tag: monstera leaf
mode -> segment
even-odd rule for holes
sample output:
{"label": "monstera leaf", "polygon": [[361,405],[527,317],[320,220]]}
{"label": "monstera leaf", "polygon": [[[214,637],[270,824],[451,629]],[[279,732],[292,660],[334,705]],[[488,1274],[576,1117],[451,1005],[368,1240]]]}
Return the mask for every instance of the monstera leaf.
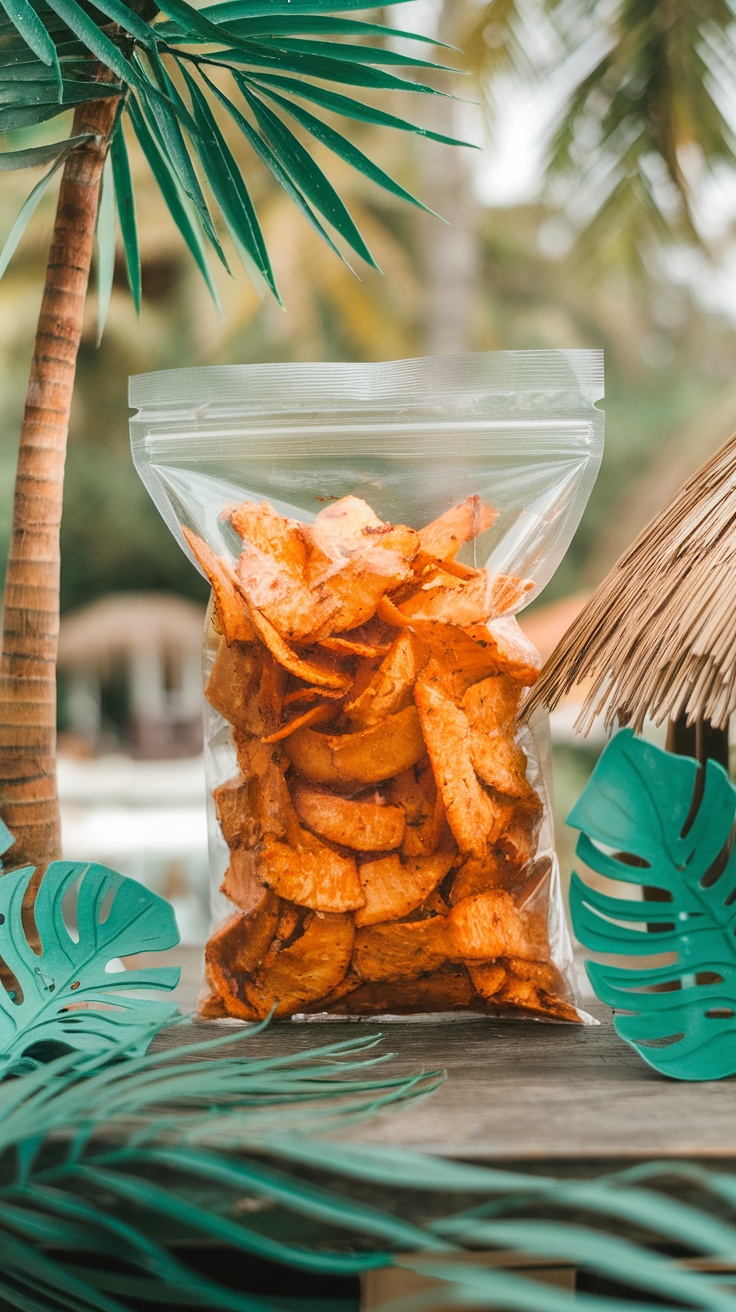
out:
{"label": "monstera leaf", "polygon": [[[168,1021],[177,1010],[176,1005],[135,995],[142,989],[174,989],[180,970],[170,967],[125,971],[115,967],[120,956],[174,947],[179,941],[173,910],[167,902],[138,883],[100,865],[59,861],[50,864],[41,882],[33,909],[38,939],[30,942],[23,914],[23,900],[34,872],[31,866],[4,874],[0,880],[0,1075],[26,1058],[43,1059],[65,1048],[97,1052],[120,1045],[128,1055],[144,1052],[155,1030]],[[0,821],[0,857],[12,843],[12,836]],[[67,918],[76,922],[76,933],[66,924]]]}
{"label": "monstera leaf", "polygon": [[736,813],[736,791],[721,766],[707,762],[699,803],[692,801],[699,768],[696,761],[664,752],[624,730],[615,737],[603,753],[584,792],[568,818],[568,823],[582,831],[576,852],[586,865],[609,879],[658,891],[657,900],[644,900],[643,892],[624,900],[592,888],[574,873],[570,893],[573,926],[582,944],[595,952],[631,958],[660,958],[655,964],[643,962],[639,968],[587,962],[588,974],[597,996],[620,1013],[614,1019],[615,1029],[654,1069],[683,1080],[712,1080],[736,1073],[736,849],[731,850],[731,833]]}

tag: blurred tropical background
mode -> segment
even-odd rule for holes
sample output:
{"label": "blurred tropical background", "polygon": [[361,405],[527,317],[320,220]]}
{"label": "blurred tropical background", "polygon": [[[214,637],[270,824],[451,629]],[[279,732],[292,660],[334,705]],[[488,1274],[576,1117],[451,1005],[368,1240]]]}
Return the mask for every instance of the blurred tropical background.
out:
{"label": "blurred tropical background", "polygon": [[[448,44],[442,60],[459,70],[436,83],[452,97],[398,96],[392,110],[473,145],[462,150],[365,122],[348,125],[350,139],[448,222],[444,223],[378,188],[345,162],[310,144],[354,216],[383,273],[363,265],[356,275],[324,245],[227,123],[221,126],[250,183],[285,306],[246,278],[215,270],[219,310],[176,231],[134,139],[129,142],[140,230],[143,304],[136,316],[119,250],[105,334],[98,348],[94,289],[90,295],[72,418],[62,530],[62,626],[59,663],[59,771],[66,855],[100,859],[149,883],[174,901],[184,942],[202,942],[208,919],[199,647],[207,591],[161,522],[131,464],[128,442],[127,376],[179,366],[294,360],[377,360],[446,352],[598,346],[605,348],[607,445],[601,474],[568,557],[523,620],[545,657],[622,549],[690,472],[731,433],[736,415],[736,261],[731,237],[736,213],[736,45],[731,0],[412,0],[378,16]],[[0,578],[7,553],[16,449],[55,198],[51,187],[0,283]],[[573,850],[563,822],[601,747],[602,735],[574,736],[575,701],[553,715],[558,826],[563,867],[569,870]],[[0,199],[0,244],[29,191],[25,173],[4,173]]]}

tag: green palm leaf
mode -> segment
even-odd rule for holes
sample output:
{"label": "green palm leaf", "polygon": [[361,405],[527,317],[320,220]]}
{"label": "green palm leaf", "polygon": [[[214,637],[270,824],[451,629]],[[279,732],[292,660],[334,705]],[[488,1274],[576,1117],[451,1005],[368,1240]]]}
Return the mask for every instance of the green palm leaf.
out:
{"label": "green palm leaf", "polygon": [[248,267],[251,260],[276,297],[280,300],[264,239],[254,207],[237,163],[218,126],[204,96],[186,70],[182,70],[191,96],[195,118],[199,131],[196,147],[211,187],[229,230]]}
{"label": "green palm leaf", "polygon": [[375,268],[376,264],[346,206],[322,171],[299,141],[280,119],[256,96],[251,93],[244,79],[239,79],[239,84],[266,140],[285,171],[309,202],[340,234],[357,254]]}
{"label": "green palm leaf", "polygon": [[97,261],[98,312],[97,345],[101,342],[108,314],[112,291],[114,275],[116,230],[115,192],[112,171],[112,161],[108,154],[103,171],[96,229]]}
{"label": "green palm leaf", "polygon": [[[171,214],[216,299],[204,251],[207,243],[229,269],[206,195],[210,193],[249,272],[263,279],[278,298],[275,278],[248,185],[213,113],[210,96],[227,112],[254,151],[322,239],[344,260],[328,226],[371,265],[373,258],[346,205],[309,150],[281,115],[378,185],[404,201],[427,208],[336,129],[295,102],[294,96],[347,118],[418,133],[446,143],[455,140],[316,83],[325,81],[371,90],[442,94],[434,87],[391,70],[436,70],[443,66],[361,38],[401,39],[429,44],[429,37],[370,21],[336,16],[335,11],[364,8],[356,0],[334,3],[316,0],[230,0],[198,9],[186,0],[164,0],[161,21],[150,24],[125,0],[102,0],[94,14],[78,0],[33,0],[33,13],[46,36],[32,47],[18,15],[30,0],[9,0],[13,17],[0,17],[0,131],[38,125],[71,105],[111,94],[120,95]],[[114,186],[105,197],[105,250],[111,250],[109,207],[113,196],[117,202],[129,281],[137,308],[140,303],[140,266],[133,185],[121,128],[117,124],[111,149]],[[60,159],[67,148],[61,144],[5,153],[0,170]],[[245,101],[245,114],[207,74],[212,66],[231,74]],[[46,178],[28,200],[6,250],[8,256],[48,182]],[[119,79],[114,86],[93,80],[100,62]],[[109,284],[110,257],[98,264]],[[189,95],[186,104],[180,93],[182,76]],[[175,83],[172,66],[181,76]]]}
{"label": "green palm leaf", "polygon": [[0,152],[0,171],[8,171],[18,169],[35,167],[67,156],[71,150],[91,139],[90,134],[83,134],[59,141],[16,151]]}
{"label": "green palm leaf", "polygon": [[444,144],[467,147],[467,142],[427,129],[382,110],[366,104],[340,93],[293,78],[277,74],[259,73],[250,77],[251,83],[259,88],[275,87],[307,100],[344,117],[358,121],[410,132]]}
{"label": "green palm leaf", "polygon": [[111,157],[115,196],[119,217],[125,255],[128,280],[136,311],[140,314],[141,298],[141,263],[133,187],[127,149],[121,120],[116,128],[111,145]]}
{"label": "green palm leaf", "polygon": [[61,74],[55,45],[41,19],[28,0],[3,0],[2,8],[26,44],[42,62],[52,70],[58,91],[57,99],[61,100]]}
{"label": "green palm leaf", "polygon": [[188,199],[179,184],[166,156],[150,131],[135,99],[131,98],[126,105],[136,136],[173,219],[180,232],[204,279],[215,304],[219,304],[216,290],[206,258],[204,243],[198,226],[196,214],[192,212]]}
{"label": "green palm leaf", "polygon": [[271,90],[267,93],[270,100],[288,113],[302,127],[318,141],[347,162],[359,172],[377,185],[397,196],[401,199],[437,217],[437,215],[370,160],[364,153],[344,136],[302,107]]}
{"label": "green palm leaf", "polygon": [[344,257],[302,194],[285,171],[270,146],[258,132],[252,127],[241,113],[204,74],[203,79],[215,98],[224,107],[253,149],[266,165],[274,178],[289,196],[310,225],[334,252],[346,263]]}
{"label": "green palm leaf", "polygon": [[581,942],[592,951],[628,957],[675,953],[674,963],[638,969],[587,963],[588,974],[600,999],[624,1013],[615,1017],[616,1030],[656,1069],[681,1080],[713,1079],[736,1073],[736,854],[727,853],[736,811],[736,791],[719,765],[708,761],[696,813],[691,815],[698,772],[696,761],[671,755],[622,730],[608,746],[567,822],[582,831],[577,850],[583,862],[606,878],[636,886],[652,886],[661,891],[662,901],[620,898],[587,886],[577,873],[573,875],[570,897],[574,928]]}
{"label": "green palm leaf", "polygon": [[[176,1005],[125,996],[126,992],[152,988],[174,988],[180,971],[169,967],[109,974],[105,968],[120,955],[176,945],[178,936],[171,906],[154,893],[100,865],[53,862],[43,876],[34,906],[34,916],[42,950],[36,952],[27,938],[22,915],[24,898],[34,872],[30,867],[4,874],[0,882],[0,954],[4,963],[0,1000],[0,1067],[5,1073],[28,1054],[59,1045],[95,1052],[116,1046],[123,1037],[127,1050],[144,1050],[151,1038],[152,1026],[160,1026],[176,1012]],[[64,924],[65,900],[76,891],[77,937]]]}
{"label": "green palm leaf", "polygon": [[24,202],[0,252],[0,279],[5,272],[30,221],[53,178],[63,163],[63,156],[58,158],[46,175],[36,184]]}

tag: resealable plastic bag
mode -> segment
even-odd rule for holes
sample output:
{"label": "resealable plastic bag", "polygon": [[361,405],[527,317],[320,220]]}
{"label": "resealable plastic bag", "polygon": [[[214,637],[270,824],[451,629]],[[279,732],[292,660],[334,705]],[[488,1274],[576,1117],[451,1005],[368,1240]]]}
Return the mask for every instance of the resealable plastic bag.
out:
{"label": "resealable plastic bag", "polygon": [[134,377],[130,386],[132,449],[138,471],[174,535],[213,587],[204,643],[205,741],[213,899],[202,1015],[225,1017],[478,1013],[576,1020],[570,945],[561,898],[548,785],[548,742],[545,718],[522,719],[525,692],[537,676],[540,660],[513,617],[549,582],[583,513],[602,455],[602,355],[591,350],[494,353],[374,364],[286,364],[176,370]]}

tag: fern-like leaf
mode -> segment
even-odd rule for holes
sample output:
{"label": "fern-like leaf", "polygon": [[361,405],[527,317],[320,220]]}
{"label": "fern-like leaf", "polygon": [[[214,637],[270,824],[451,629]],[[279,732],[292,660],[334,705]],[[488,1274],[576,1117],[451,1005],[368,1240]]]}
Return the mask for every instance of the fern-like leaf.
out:
{"label": "fern-like leaf", "polygon": [[[171,906],[142,885],[98,864],[52,862],[43,876],[33,908],[40,949],[31,943],[23,914],[24,900],[34,872],[32,866],[4,874],[0,880],[0,1075],[20,1068],[55,1051],[67,1048],[98,1052],[117,1046],[122,1036],[126,1052],[145,1051],[154,1031],[174,1015],[177,1006],[129,995],[143,989],[174,989],[180,970],[169,967],[109,973],[107,968],[121,956],[141,951],[171,948],[179,939]],[[76,934],[65,922],[72,909],[76,920]],[[0,837],[0,849],[9,847],[7,829]]]}
{"label": "fern-like leaf", "polygon": [[[211,196],[248,271],[263,279],[278,300],[276,283],[246,178],[232,155],[212,109],[222,107],[316,232],[344,259],[331,231],[370,265],[374,262],[364,239],[322,167],[288,124],[291,120],[378,185],[412,204],[421,204],[333,127],[294,103],[295,96],[337,114],[447,141],[451,139],[331,89],[329,84],[371,91],[443,94],[421,78],[446,66],[396,49],[395,38],[428,45],[428,37],[372,22],[335,16],[334,10],[363,8],[363,4],[273,0],[261,5],[232,0],[200,8],[182,0],[161,0],[161,18],[148,22],[128,0],[102,0],[96,10],[71,0],[0,0],[0,131],[36,126],[73,105],[109,94],[120,95],[171,214],[216,299],[202,244],[209,244],[230,271],[207,195]],[[139,259],[133,190],[119,116],[115,130],[114,185],[133,298],[139,301]],[[63,145],[0,153],[0,170],[63,157]],[[114,72],[115,84],[102,84],[96,79],[100,63]],[[23,212],[23,221],[35,208],[36,195]],[[219,68],[221,76],[213,82],[210,70]],[[110,247],[109,226],[102,245]]]}
{"label": "fern-like leaf", "polygon": [[[736,814],[736,791],[721,766],[709,760],[702,781],[702,796],[694,798],[699,768],[694,760],[669,754],[623,730],[608,745],[567,822],[582,831],[576,852],[584,863],[604,877],[636,888],[636,897],[623,898],[592,888],[574,873],[570,893],[573,924],[580,942],[595,952],[630,958],[669,957],[665,964],[645,963],[639,968],[588,963],[586,968],[598,998],[616,1009],[615,1028],[657,1070],[684,1080],[709,1080],[736,1073],[736,851],[730,851],[730,837]],[[658,890],[657,901],[647,900],[641,886]]]}

